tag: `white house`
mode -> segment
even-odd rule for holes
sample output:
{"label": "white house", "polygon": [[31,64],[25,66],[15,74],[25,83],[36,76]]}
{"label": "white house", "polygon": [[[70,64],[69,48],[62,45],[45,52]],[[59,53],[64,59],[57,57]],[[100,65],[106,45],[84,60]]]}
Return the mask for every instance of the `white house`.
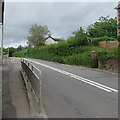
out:
{"label": "white house", "polygon": [[45,39],[45,43],[46,45],[50,44],[54,44],[59,42],[63,40],[59,40],[61,39],[51,37],[51,35],[50,35],[46,38]]}

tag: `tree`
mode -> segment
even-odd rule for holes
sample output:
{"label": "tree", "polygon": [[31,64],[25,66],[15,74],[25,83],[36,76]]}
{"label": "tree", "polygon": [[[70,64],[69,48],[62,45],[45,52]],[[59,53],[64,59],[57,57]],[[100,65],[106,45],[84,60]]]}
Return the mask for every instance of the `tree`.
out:
{"label": "tree", "polygon": [[87,34],[83,29],[81,26],[78,30],[73,32],[74,35],[75,33],[75,40],[74,40],[76,45],[88,45]]}
{"label": "tree", "polygon": [[25,48],[21,45],[20,44],[16,50],[18,52],[24,49]]}
{"label": "tree", "polygon": [[101,16],[101,18],[100,16],[98,20],[100,21],[94,23],[94,24],[89,25],[87,29],[87,30],[89,37],[102,37],[107,36],[108,37],[117,38],[117,28],[116,30],[117,22],[117,17],[113,18],[109,18],[109,16],[105,17]]}
{"label": "tree", "polygon": [[47,26],[40,26],[42,25],[39,26],[35,24],[34,25],[33,24],[29,30],[29,32],[31,36],[28,36],[28,45],[29,47],[38,45],[38,44],[41,42],[39,41],[44,42],[45,38],[45,37],[48,33],[49,31]]}

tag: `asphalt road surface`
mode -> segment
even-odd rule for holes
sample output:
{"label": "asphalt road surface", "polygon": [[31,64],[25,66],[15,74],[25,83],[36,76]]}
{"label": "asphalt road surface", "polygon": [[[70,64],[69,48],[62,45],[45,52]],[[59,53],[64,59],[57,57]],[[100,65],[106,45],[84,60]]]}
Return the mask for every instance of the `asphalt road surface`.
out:
{"label": "asphalt road surface", "polygon": [[29,59],[25,59],[27,60],[33,64],[42,71],[42,92],[43,102],[45,109],[48,118],[118,118],[118,75],[119,74],[110,72],[93,69],[83,67],[66,65],[52,62],[49,62],[41,60]]}

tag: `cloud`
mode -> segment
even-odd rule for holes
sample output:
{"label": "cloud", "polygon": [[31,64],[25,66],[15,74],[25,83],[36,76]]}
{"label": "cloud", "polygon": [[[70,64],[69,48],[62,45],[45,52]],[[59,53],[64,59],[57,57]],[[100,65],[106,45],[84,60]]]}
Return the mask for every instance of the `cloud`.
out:
{"label": "cloud", "polygon": [[[62,0],[6,0],[9,2],[114,2],[114,0],[64,0],[66,1]],[[115,2],[120,1],[118,0]]]}
{"label": "cloud", "polygon": [[76,3],[66,2],[58,2],[54,3],[50,2],[43,3],[45,2],[28,2],[24,3],[20,2],[21,3],[14,3],[16,2],[11,3],[7,2],[5,5],[5,13],[4,32],[4,46],[8,46],[8,43],[13,46],[17,46],[20,44],[24,45],[28,35],[29,35],[28,31],[32,24],[43,25],[47,25],[53,36],[53,37],[57,37],[67,39],[71,34],[71,32],[77,29],[81,26],[85,29],[90,24],[95,22],[101,16],[105,16],[110,15],[110,17],[115,17],[116,15],[116,10],[114,10],[115,5],[116,7],[116,2],[103,2],[99,3],[95,2],[91,3],[87,2],[80,2]]}

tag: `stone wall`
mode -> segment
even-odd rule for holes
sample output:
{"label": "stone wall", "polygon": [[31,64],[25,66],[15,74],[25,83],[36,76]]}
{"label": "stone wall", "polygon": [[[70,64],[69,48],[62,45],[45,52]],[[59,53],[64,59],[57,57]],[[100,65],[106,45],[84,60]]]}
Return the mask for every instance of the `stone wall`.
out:
{"label": "stone wall", "polygon": [[120,72],[120,60],[112,58],[113,59],[107,59],[106,61],[106,65],[104,67],[100,62],[99,60],[98,62],[98,68],[101,69],[105,69],[109,71],[118,72]]}
{"label": "stone wall", "polygon": [[117,59],[107,59],[106,62],[106,69],[112,71],[117,71],[115,72],[120,71],[119,67],[120,65],[120,61]]}

